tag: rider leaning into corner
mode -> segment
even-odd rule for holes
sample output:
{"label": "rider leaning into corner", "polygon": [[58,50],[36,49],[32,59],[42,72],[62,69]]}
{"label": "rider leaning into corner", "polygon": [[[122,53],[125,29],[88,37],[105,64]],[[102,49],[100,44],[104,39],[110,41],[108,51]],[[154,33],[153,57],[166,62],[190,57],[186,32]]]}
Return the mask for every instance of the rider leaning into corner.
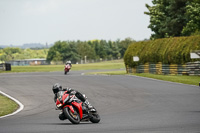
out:
{"label": "rider leaning into corner", "polygon": [[[62,91],[67,91],[68,94],[73,94],[85,104],[87,105],[89,110],[92,110],[93,109],[93,105],[92,107],[88,100],[86,96],[75,90],[71,88],[62,88],[62,87],[59,83],[55,83],[57,84],[54,84],[52,89],[54,94],[54,99],[55,103],[58,97],[59,97],[59,93],[57,92]],[[59,115],[59,119],[63,114],[63,113],[62,111]]]}
{"label": "rider leaning into corner", "polygon": [[67,65],[69,64],[71,68],[72,66],[71,61],[70,60],[66,62],[66,66]]}

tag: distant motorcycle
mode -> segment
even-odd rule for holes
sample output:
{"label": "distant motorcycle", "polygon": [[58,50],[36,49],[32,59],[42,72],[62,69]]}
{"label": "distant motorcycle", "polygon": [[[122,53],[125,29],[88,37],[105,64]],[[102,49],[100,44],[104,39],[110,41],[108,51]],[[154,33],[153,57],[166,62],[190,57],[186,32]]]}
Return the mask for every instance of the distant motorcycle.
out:
{"label": "distant motorcycle", "polygon": [[89,110],[86,104],[84,103],[73,94],[68,94],[67,91],[62,91],[58,92],[58,97],[56,103],[57,109],[62,110],[62,111],[59,116],[60,120],[63,120],[68,119],[71,123],[75,124],[79,124],[81,120],[82,121],[91,121],[93,123],[99,123],[100,121],[100,117],[95,108]]}
{"label": "distant motorcycle", "polygon": [[69,71],[71,68],[72,67],[68,64],[66,64],[64,70],[64,74],[66,75]]}

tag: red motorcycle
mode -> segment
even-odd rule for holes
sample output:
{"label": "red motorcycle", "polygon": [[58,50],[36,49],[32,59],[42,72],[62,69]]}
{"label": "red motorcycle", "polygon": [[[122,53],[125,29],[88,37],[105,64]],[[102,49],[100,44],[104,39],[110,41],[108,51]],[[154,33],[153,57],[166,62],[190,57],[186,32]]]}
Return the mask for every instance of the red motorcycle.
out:
{"label": "red motorcycle", "polygon": [[68,119],[71,123],[75,124],[79,124],[81,120],[82,121],[91,121],[92,123],[96,123],[100,122],[100,117],[95,108],[93,108],[89,110],[86,104],[84,103],[73,94],[68,94],[67,91],[61,91],[57,93],[59,97],[57,98],[56,105],[58,109],[62,110],[62,111],[59,116],[60,120],[63,120]]}
{"label": "red motorcycle", "polygon": [[64,73],[66,75],[68,73],[71,68],[71,67],[68,63],[66,66],[65,64]]}

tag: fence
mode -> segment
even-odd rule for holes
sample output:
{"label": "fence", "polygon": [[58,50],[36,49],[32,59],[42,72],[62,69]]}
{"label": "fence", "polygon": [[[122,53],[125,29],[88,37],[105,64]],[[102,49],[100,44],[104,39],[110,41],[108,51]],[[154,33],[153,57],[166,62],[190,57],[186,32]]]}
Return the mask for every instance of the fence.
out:
{"label": "fence", "polygon": [[162,64],[161,62],[156,64],[148,63],[140,65],[137,66],[133,68],[129,68],[128,66],[126,67],[127,73],[149,73],[156,74],[173,75],[199,75],[200,77],[200,62],[192,62],[185,64],[187,65],[173,64]]}
{"label": "fence", "polygon": [[35,65],[48,65],[49,63],[45,60],[47,59],[26,59],[22,60],[14,60],[8,61],[5,63],[9,63],[13,66],[20,66]]}

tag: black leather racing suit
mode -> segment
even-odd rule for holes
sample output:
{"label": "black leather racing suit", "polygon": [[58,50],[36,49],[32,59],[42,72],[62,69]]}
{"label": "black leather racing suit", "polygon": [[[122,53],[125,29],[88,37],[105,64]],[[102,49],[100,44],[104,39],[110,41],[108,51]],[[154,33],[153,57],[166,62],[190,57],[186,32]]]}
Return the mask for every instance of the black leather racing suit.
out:
{"label": "black leather racing suit", "polygon": [[[68,94],[72,93],[73,94],[79,99],[83,102],[87,101],[86,100],[86,98],[79,92],[70,88],[65,88],[67,89],[63,89],[60,91],[67,91]],[[54,100],[56,103],[57,98],[59,97],[57,92],[56,94],[55,92]]]}

